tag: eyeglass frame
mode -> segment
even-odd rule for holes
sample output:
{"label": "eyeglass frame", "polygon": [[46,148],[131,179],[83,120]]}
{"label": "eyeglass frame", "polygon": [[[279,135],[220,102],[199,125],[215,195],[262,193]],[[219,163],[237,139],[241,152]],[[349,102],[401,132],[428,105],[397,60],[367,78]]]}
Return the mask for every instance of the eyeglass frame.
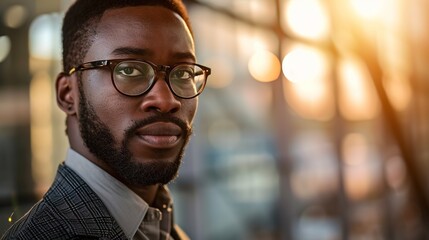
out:
{"label": "eyeglass frame", "polygon": [[[181,62],[171,65],[158,65],[149,61],[142,59],[136,59],[131,58],[127,59],[117,59],[99,60],[87,62],[81,64],[75,67],[72,67],[67,74],[70,76],[74,74],[75,72],[88,70],[109,67],[110,71],[111,80],[114,87],[119,93],[129,97],[138,97],[143,95],[150,91],[155,84],[157,80],[157,74],[160,72],[165,72],[166,76],[162,79],[164,79],[173,95],[179,98],[184,99],[191,99],[196,97],[200,95],[203,91],[207,82],[207,78],[211,73],[211,68],[199,64],[187,62]],[[125,61],[136,61],[146,63],[152,67],[154,71],[154,79],[147,89],[141,93],[136,95],[130,95],[123,92],[119,90],[115,83],[114,78],[114,70],[116,66]],[[200,91],[198,91],[196,95],[191,97],[183,97],[178,95],[172,88],[170,81],[170,74],[171,70],[180,65],[184,65],[184,64],[196,66],[200,67],[203,71],[205,78],[202,86]]]}

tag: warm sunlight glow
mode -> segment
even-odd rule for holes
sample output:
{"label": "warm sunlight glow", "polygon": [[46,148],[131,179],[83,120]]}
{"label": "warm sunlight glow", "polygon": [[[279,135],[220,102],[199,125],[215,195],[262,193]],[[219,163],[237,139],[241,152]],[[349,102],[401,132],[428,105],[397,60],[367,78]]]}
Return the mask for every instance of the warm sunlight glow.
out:
{"label": "warm sunlight glow", "polygon": [[383,83],[390,101],[394,108],[399,111],[403,111],[409,106],[412,96],[412,92],[410,84],[407,78],[398,74],[399,75],[392,76],[394,75],[390,76],[387,80],[386,78]]}
{"label": "warm sunlight glow", "polygon": [[268,1],[252,0],[230,1],[216,1],[211,0],[209,4],[215,4],[219,2],[219,5],[225,7],[224,5],[227,4],[228,8],[238,16],[251,16],[251,19],[257,19],[258,22],[262,23],[271,24],[276,21],[276,16],[277,15],[273,14],[275,7],[275,1]]}
{"label": "warm sunlight glow", "polygon": [[270,82],[276,80],[280,74],[281,70],[280,62],[276,55],[268,51],[264,50],[261,50],[253,54],[249,61],[248,66],[249,71],[253,78],[254,78],[258,81],[263,82]]}
{"label": "warm sunlight glow", "polygon": [[330,30],[329,27],[330,23],[329,22],[327,13],[324,7],[319,0],[290,0],[285,6],[285,14],[282,14],[286,17],[284,20],[286,25],[296,34],[302,37],[316,40],[319,39],[324,38],[328,35]]}
{"label": "warm sunlight glow", "polygon": [[320,80],[321,77],[326,73],[327,67],[327,63],[323,55],[319,51],[314,48],[303,46],[299,46],[293,48],[284,58],[282,64],[283,73],[288,80],[294,83],[309,83]]}
{"label": "warm sunlight glow", "polygon": [[285,57],[282,64],[283,73],[288,80],[284,82],[284,93],[286,99],[293,109],[301,116],[305,118],[320,120],[327,120],[331,118],[333,114],[333,96],[331,84],[328,77],[329,69],[328,62],[325,56],[320,52],[313,48],[303,46],[299,46],[292,49]]}
{"label": "warm sunlight glow", "polygon": [[240,54],[249,58],[255,51],[262,50],[270,50],[277,49],[279,39],[278,41],[276,34],[274,32],[265,30],[256,29],[244,24],[237,24],[236,30],[236,42],[237,40],[236,48],[232,51],[236,51]]}
{"label": "warm sunlight glow", "polygon": [[332,118],[334,113],[334,104],[333,99],[332,86],[331,82],[329,82],[327,77],[323,77],[316,81],[311,83],[295,84],[291,84],[290,81],[284,81],[284,96],[286,100],[292,109],[300,116],[304,118],[322,121],[326,121]]}
{"label": "warm sunlight glow", "polygon": [[[404,40],[405,36],[401,35],[400,32],[395,32],[391,30],[378,39],[384,44],[380,44],[380,53],[379,57],[380,65],[383,66],[383,84],[384,86],[390,101],[396,110],[401,111],[405,110],[409,105],[412,99],[411,78],[413,74],[412,65],[414,64],[410,60],[410,46],[408,46]],[[391,25],[396,27],[393,29],[398,29],[400,25],[399,20],[392,21]],[[399,14],[391,17],[397,19]]]}
{"label": "warm sunlight glow", "polygon": [[364,19],[372,19],[380,15],[382,9],[382,5],[383,1],[381,0],[349,0],[353,9],[357,14],[359,16]]}
{"label": "warm sunlight glow", "polygon": [[351,59],[340,61],[339,68],[339,104],[341,113],[347,120],[366,120],[374,118],[379,113],[379,104],[372,82],[371,78],[367,70],[361,62]]}

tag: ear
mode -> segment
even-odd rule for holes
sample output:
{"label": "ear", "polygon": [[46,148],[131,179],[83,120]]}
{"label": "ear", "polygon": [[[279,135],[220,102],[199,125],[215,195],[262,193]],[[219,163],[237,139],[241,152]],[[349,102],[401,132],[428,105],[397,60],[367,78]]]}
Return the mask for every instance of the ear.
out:
{"label": "ear", "polygon": [[77,102],[77,90],[78,92],[76,81],[73,81],[73,77],[68,75],[64,73],[60,73],[57,77],[56,82],[56,96],[57,104],[60,108],[63,111],[68,115],[72,115],[76,114]]}

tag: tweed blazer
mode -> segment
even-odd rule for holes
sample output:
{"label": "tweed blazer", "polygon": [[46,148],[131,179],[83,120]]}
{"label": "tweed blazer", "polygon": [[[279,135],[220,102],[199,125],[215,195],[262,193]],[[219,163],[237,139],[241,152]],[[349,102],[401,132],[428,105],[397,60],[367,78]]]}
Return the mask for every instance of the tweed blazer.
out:
{"label": "tweed blazer", "polygon": [[[63,164],[59,166],[56,177],[52,185],[41,201],[35,204],[30,211],[15,223],[4,235],[1,239],[26,239],[30,240],[41,239],[111,239],[118,240],[127,238],[118,224],[111,215],[102,201],[84,181],[70,168]],[[173,228],[171,235],[174,239],[182,239],[180,236],[180,229]]]}

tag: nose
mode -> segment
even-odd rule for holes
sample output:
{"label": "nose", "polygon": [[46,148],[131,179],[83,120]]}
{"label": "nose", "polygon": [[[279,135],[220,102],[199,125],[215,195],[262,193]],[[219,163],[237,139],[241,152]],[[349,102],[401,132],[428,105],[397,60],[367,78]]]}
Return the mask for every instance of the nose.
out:
{"label": "nose", "polygon": [[175,96],[171,91],[166,81],[164,81],[163,76],[159,76],[154,85],[149,91],[149,92],[145,94],[142,102],[141,107],[143,111],[148,112],[155,111],[163,113],[173,113],[178,111],[181,107],[181,103]]}

